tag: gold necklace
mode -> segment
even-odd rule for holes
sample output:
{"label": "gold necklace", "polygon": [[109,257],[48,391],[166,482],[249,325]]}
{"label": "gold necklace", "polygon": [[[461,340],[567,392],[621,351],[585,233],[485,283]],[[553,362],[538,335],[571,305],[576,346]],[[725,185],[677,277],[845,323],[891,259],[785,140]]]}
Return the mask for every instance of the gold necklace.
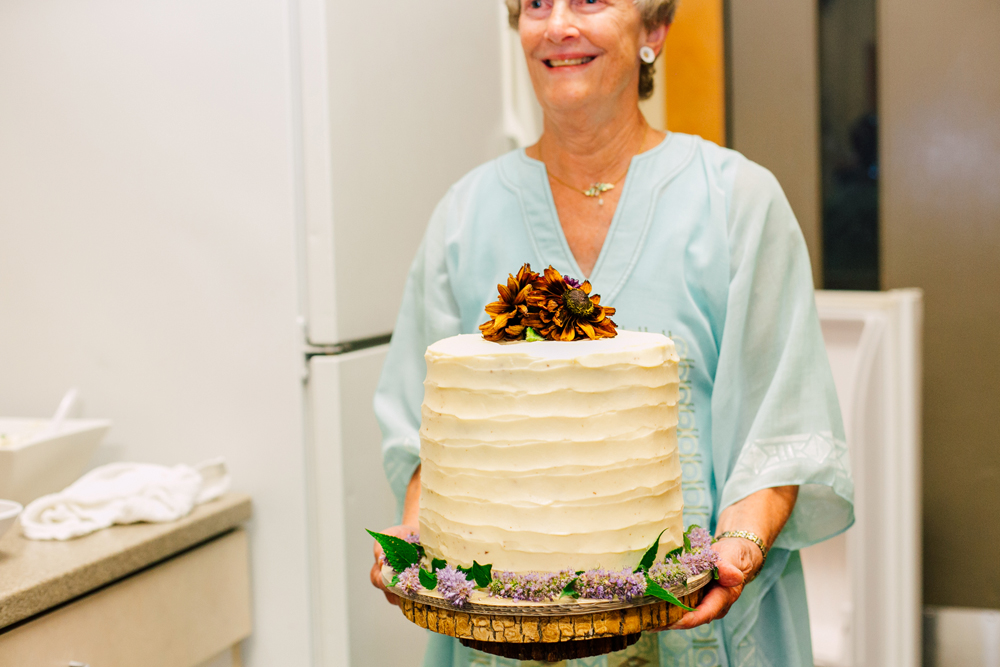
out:
{"label": "gold necklace", "polygon": [[[547,174],[560,184],[566,187],[582,194],[587,197],[593,198],[596,197],[599,205],[604,205],[603,193],[613,189],[619,181],[627,175],[628,169],[617,178],[610,182],[593,182],[587,190],[581,189],[566,182],[550,171],[546,165]],[[648,137],[649,124],[646,124],[644,131],[643,138],[640,144],[639,148],[633,156],[640,152],[645,144]],[[542,144],[540,140],[538,144],[540,162],[544,162],[542,150]]]}

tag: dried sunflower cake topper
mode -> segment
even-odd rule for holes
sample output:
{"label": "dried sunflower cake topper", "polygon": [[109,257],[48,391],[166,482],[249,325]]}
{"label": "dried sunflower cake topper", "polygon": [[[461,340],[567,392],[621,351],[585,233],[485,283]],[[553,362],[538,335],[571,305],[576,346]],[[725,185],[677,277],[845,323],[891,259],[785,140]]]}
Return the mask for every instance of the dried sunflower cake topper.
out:
{"label": "dried sunflower cake topper", "polygon": [[499,299],[485,307],[490,320],[479,327],[484,337],[489,341],[542,340],[570,341],[581,339],[611,338],[617,336],[617,326],[609,317],[615,314],[615,308],[600,305],[600,295],[591,295],[592,287],[589,281],[580,282],[562,274],[550,266],[540,275],[532,271],[529,264],[524,264],[516,275],[510,274],[506,285],[498,285]]}
{"label": "dried sunflower cake topper", "polygon": [[487,340],[498,342],[504,340],[519,340],[525,337],[526,326],[522,322],[529,315],[528,296],[532,290],[532,283],[539,279],[539,274],[532,272],[529,264],[524,264],[515,276],[510,273],[506,286],[498,283],[499,300],[486,306],[485,310],[491,319],[478,327]]}

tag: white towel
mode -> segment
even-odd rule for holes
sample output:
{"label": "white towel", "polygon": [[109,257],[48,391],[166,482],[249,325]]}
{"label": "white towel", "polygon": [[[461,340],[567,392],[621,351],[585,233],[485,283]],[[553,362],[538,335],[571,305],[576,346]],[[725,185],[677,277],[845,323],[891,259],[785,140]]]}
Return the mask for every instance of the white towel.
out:
{"label": "white towel", "polygon": [[85,535],[112,525],[142,522],[169,522],[184,517],[197,505],[219,497],[229,489],[230,478],[223,459],[215,459],[193,467],[185,465],[165,466],[135,463],[114,463],[99,467],[86,474],[61,492],[37,498],[25,508],[20,518],[25,537],[37,540],[66,540]]}

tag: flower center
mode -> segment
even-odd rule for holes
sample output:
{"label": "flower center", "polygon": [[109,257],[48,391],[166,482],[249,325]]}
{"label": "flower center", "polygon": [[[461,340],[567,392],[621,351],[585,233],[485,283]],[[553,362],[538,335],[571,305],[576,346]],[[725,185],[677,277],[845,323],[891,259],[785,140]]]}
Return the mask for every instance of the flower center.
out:
{"label": "flower center", "polygon": [[564,301],[570,312],[577,316],[589,316],[594,310],[594,305],[584,291],[578,287],[567,291],[564,295]]}

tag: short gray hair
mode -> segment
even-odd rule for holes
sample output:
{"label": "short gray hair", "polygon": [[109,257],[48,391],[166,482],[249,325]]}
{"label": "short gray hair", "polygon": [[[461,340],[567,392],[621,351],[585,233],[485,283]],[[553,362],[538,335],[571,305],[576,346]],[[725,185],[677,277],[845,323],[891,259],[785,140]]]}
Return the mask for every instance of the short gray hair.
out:
{"label": "short gray hair", "polygon": [[[668,25],[672,22],[679,0],[633,0],[640,11],[646,29],[651,31],[663,25]],[[639,99],[644,100],[652,96],[654,85],[654,63],[649,64],[642,62],[640,68],[639,91]],[[521,10],[521,0],[505,0],[508,11],[510,26],[517,31]]]}

